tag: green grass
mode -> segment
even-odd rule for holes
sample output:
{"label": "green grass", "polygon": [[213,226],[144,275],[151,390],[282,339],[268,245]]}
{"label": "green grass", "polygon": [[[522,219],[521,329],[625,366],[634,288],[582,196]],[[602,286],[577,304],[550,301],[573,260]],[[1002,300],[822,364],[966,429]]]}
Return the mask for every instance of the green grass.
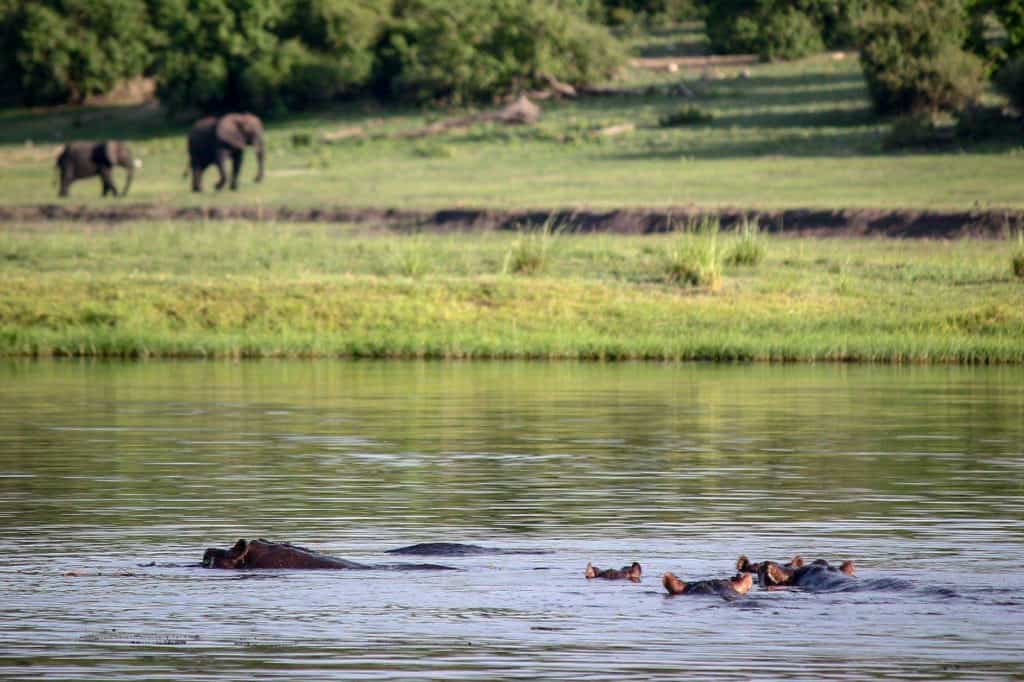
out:
{"label": "green grass", "polygon": [[[865,240],[831,241],[766,237],[765,260],[757,267],[722,265],[718,288],[683,286],[665,274],[665,253],[682,240],[707,238],[683,232],[645,237],[560,233],[549,245],[542,272],[507,274],[507,255],[522,235],[511,233],[398,235],[364,228],[312,225],[229,223],[145,224],[95,228],[67,225],[7,226],[0,231],[0,354],[37,356],[202,357],[336,356],[375,357],[655,359],[1000,363],[1024,363],[1024,288],[1008,269],[1005,243]],[[727,250],[735,235],[719,232],[716,249]]]}
{"label": "green grass", "polygon": [[[239,193],[212,194],[213,171],[208,171],[206,194],[196,197],[180,174],[185,165],[185,136],[190,121],[169,121],[157,107],[133,107],[48,111],[0,110],[0,204],[57,202],[53,165],[58,143],[73,138],[125,137],[144,161],[128,200],[172,205],[229,204],[313,206],[323,204],[425,208],[460,206],[513,207],[738,206],[750,208],[819,207],[941,208],[1024,207],[1024,150],[1018,138],[936,150],[885,152],[882,143],[891,124],[872,114],[857,59],[821,55],[800,62],[713,68],[711,80],[702,80],[702,66],[684,67],[676,73],[629,70],[617,85],[636,88],[685,82],[698,96],[652,95],[584,98],[573,102],[541,102],[545,113],[538,126],[510,128],[486,123],[425,140],[395,139],[393,133],[418,128],[444,114],[358,103],[268,122],[268,174],[264,185],[253,185],[254,159],[247,155]],[[637,54],[676,54],[700,51],[701,39],[691,27],[678,31],[658,31],[631,40]],[[661,128],[657,122],[687,106],[714,117],[703,125]],[[101,203],[98,179],[74,184],[70,203]],[[363,127],[368,136],[324,145],[321,134],[353,126]],[[595,135],[593,131],[628,122],[637,125],[633,133],[610,137]]]}

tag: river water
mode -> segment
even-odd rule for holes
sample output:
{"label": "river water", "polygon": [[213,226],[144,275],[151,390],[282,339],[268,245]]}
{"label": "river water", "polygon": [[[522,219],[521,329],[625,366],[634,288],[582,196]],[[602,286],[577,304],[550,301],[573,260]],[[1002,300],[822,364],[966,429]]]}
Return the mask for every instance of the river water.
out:
{"label": "river water", "polygon": [[[1007,368],[525,363],[308,362],[156,362],[0,361],[0,679],[517,679],[1021,679],[1024,675],[1024,369]],[[548,552],[430,559],[459,571],[215,571],[197,566],[204,550],[258,537],[291,542],[366,564],[393,562],[384,550],[416,542],[445,541]],[[665,595],[659,580],[665,570],[686,578],[728,577],[742,552],[755,560],[802,556],[856,562],[856,589],[828,592],[753,589],[743,600]],[[641,583],[584,580],[586,562],[617,567],[637,560],[645,569]]]}

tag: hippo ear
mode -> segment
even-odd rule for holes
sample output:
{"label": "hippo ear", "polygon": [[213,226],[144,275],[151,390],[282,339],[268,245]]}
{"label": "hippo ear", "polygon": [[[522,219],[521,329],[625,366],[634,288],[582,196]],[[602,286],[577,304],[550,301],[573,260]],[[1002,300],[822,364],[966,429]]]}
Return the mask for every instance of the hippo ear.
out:
{"label": "hippo ear", "polygon": [[596,577],[596,570],[589,561],[585,570],[585,578],[590,579]]}
{"label": "hippo ear", "polygon": [[740,555],[736,563],[736,569],[740,572],[747,572],[750,568],[750,561],[746,555]]}
{"label": "hippo ear", "polygon": [[794,567],[798,568],[803,566],[804,562],[803,558],[799,555],[795,555],[790,563]]}
{"label": "hippo ear", "polygon": [[848,560],[842,563],[840,567],[840,571],[847,575],[852,576],[854,575],[855,571],[854,565],[852,561]]}

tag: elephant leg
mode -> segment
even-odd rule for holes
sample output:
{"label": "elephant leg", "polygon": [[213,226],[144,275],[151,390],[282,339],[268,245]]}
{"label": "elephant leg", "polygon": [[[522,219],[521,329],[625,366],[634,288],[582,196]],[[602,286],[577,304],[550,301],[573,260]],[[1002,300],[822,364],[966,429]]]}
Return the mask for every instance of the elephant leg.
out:
{"label": "elephant leg", "polygon": [[64,169],[62,169],[60,175],[59,182],[60,180],[59,197],[69,197],[69,187],[71,183],[70,174]]}
{"label": "elephant leg", "polygon": [[231,153],[231,160],[232,164],[231,173],[231,182],[230,189],[237,192],[238,186],[238,179],[241,169],[243,157],[243,152],[240,150],[236,150]]}
{"label": "elephant leg", "polygon": [[228,153],[226,150],[218,150],[215,161],[219,174],[219,179],[214,188],[219,191],[222,190],[227,181],[227,175],[225,165],[227,159]]}
{"label": "elephant leg", "polygon": [[192,192],[198,193],[202,191],[201,185],[202,181],[202,177],[204,169],[199,166],[192,166],[191,170],[192,178]]}
{"label": "elephant leg", "polygon": [[116,197],[118,193],[113,181],[113,172],[111,167],[104,166],[99,168],[99,172],[103,186],[102,196],[105,196],[109,193]]}

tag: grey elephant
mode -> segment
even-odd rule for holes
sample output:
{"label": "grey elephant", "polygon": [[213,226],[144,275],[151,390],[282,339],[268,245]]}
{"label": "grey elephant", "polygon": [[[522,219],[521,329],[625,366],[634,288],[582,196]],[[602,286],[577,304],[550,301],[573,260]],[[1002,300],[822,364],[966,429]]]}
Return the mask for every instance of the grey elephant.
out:
{"label": "grey elephant", "polygon": [[127,195],[132,181],[134,168],[141,166],[141,162],[133,157],[127,145],[122,141],[111,140],[103,142],[90,142],[78,141],[67,143],[62,149],[56,163],[59,185],[59,196],[64,197],[69,196],[69,187],[76,180],[100,175],[102,183],[102,197],[111,194],[115,197],[119,194],[113,180],[113,166],[123,167],[126,172],[126,180],[121,195]]}
{"label": "grey elephant", "polygon": [[250,113],[231,113],[216,117],[206,117],[197,121],[188,135],[189,166],[191,170],[193,192],[201,192],[202,174],[209,165],[216,165],[220,176],[215,188],[220,191],[228,180],[225,165],[230,158],[231,163],[230,190],[236,190],[245,147],[252,146],[255,150],[258,166],[255,182],[262,181],[264,170],[264,131],[260,118]]}

